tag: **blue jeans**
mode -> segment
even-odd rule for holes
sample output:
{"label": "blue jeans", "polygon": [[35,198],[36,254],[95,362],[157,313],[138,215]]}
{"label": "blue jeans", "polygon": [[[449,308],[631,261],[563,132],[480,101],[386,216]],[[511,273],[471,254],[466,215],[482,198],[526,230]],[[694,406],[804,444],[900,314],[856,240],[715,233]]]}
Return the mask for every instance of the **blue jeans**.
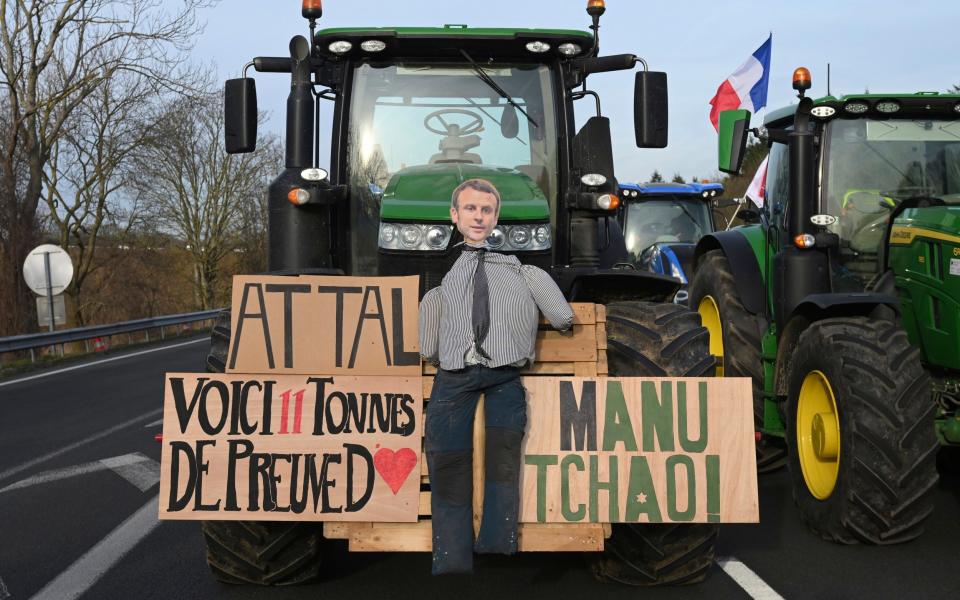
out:
{"label": "blue jeans", "polygon": [[[459,371],[438,370],[427,411],[425,446],[431,482],[431,501],[433,536],[433,574],[472,572],[473,552],[511,554],[517,551],[517,523],[519,508],[519,479],[522,441],[526,424],[526,396],[517,367],[503,367],[495,369],[474,365]],[[472,444],[474,415],[481,392],[484,396],[486,430],[483,517],[477,541],[473,544],[472,507]]]}

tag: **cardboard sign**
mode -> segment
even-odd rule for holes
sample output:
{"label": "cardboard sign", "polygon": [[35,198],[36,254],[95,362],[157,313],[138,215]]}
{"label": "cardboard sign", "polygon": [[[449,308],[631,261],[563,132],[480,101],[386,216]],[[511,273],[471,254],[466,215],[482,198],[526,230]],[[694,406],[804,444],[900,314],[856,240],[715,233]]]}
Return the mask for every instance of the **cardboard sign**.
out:
{"label": "cardboard sign", "polygon": [[171,373],[166,377],[159,513],[161,519],[235,520],[417,521],[423,403],[420,377],[289,376]]}
{"label": "cardboard sign", "polygon": [[521,522],[759,522],[752,398],[749,379],[743,378],[622,378],[528,377],[523,380],[528,392],[528,429],[525,437],[521,483]]}
{"label": "cardboard sign", "polygon": [[227,373],[268,373],[380,375],[420,375],[420,364],[417,325],[418,307],[418,276],[373,278],[324,276],[235,276],[233,283],[232,306],[232,336],[227,362]]}

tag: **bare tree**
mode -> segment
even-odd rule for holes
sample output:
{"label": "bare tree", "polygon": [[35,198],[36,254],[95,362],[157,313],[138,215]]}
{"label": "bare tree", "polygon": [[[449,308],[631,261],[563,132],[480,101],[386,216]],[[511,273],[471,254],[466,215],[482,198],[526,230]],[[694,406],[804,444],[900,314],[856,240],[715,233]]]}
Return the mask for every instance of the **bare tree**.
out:
{"label": "bare tree", "polygon": [[195,303],[200,310],[213,308],[225,298],[217,298],[216,290],[223,259],[244,246],[241,242],[244,222],[262,235],[264,207],[262,201],[267,182],[276,175],[280,152],[279,146],[274,139],[259,140],[257,153],[229,155],[223,150],[222,137],[224,115],[222,94],[211,93],[201,97],[178,99],[168,105],[153,127],[153,141],[146,144],[139,155],[137,188],[146,210],[151,212],[185,244],[193,263]]}
{"label": "bare tree", "polygon": [[83,101],[65,123],[64,135],[53,143],[50,159],[44,172],[46,204],[50,223],[60,246],[69,249],[75,263],[73,284],[66,291],[73,299],[74,319],[77,325],[87,324],[90,303],[96,304],[97,300],[84,296],[84,284],[95,271],[111,264],[116,257],[124,255],[111,248],[106,252],[98,252],[98,240],[102,229],[108,228],[112,245],[125,244],[125,234],[136,218],[136,204],[130,196],[122,194],[127,164],[133,153],[148,135],[144,120],[148,106],[155,94],[138,73],[119,73],[101,85]]}
{"label": "bare tree", "polygon": [[0,85],[4,126],[0,143],[0,215],[0,259],[0,294],[6,296],[0,306],[12,308],[0,314],[0,336],[26,329],[26,293],[20,274],[21,262],[38,236],[37,212],[44,185],[43,175],[57,141],[64,135],[66,123],[82,103],[105,82],[123,72],[140,73],[155,86],[169,89],[190,84],[179,71],[186,51],[200,28],[196,19],[196,8],[210,4],[210,0],[181,0],[174,6],[161,0],[0,0]]}

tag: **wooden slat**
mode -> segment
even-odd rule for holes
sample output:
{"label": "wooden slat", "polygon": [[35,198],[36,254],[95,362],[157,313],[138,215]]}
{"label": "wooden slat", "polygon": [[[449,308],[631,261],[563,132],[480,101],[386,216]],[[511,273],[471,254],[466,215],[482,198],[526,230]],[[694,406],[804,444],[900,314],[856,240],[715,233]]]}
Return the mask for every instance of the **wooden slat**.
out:
{"label": "wooden slat", "polygon": [[597,356],[596,325],[574,325],[572,335],[564,332],[548,331],[541,331],[538,335],[536,343],[536,353],[538,361],[595,361]]}
{"label": "wooden slat", "polygon": [[604,547],[604,533],[603,524],[597,523],[556,524],[536,523],[525,523],[520,525],[518,542],[520,551],[602,551]]}
{"label": "wooden slat", "polygon": [[[560,524],[520,523],[519,528],[518,550],[523,551],[602,551],[605,537],[605,524],[595,523]],[[360,552],[395,552],[416,551],[429,552],[432,547],[432,523],[428,518],[414,523],[376,523],[369,526],[349,528],[349,550]]]}
{"label": "wooden slat", "polygon": [[473,526],[475,539],[478,536],[483,512],[485,461],[485,417],[484,410],[485,398],[481,397],[477,404],[474,420],[473,441],[473,470],[472,475],[473,495]]}
{"label": "wooden slat", "polygon": [[419,496],[418,513],[421,516],[427,516],[431,515],[431,493],[428,491],[421,491]]}
{"label": "wooden slat", "polygon": [[595,312],[596,323],[601,323],[606,321],[606,309],[605,305],[601,304],[594,304]]}
{"label": "wooden slat", "polygon": [[541,362],[537,361],[532,368],[525,369],[521,372],[525,375],[569,375],[574,373],[574,362],[570,361],[560,362]]}
{"label": "wooden slat", "polygon": [[422,376],[423,395],[424,399],[428,399],[431,394],[433,386],[434,378],[433,376]]}
{"label": "wooden slat", "polygon": [[598,353],[597,370],[599,375],[606,375],[609,373],[607,359],[607,350],[599,350]]}
{"label": "wooden slat", "polygon": [[[592,303],[571,303],[571,308],[574,314],[574,324],[585,325],[595,324],[597,322],[596,315],[596,311]],[[542,326],[549,323],[541,314],[539,322]]]}
{"label": "wooden slat", "polygon": [[574,375],[580,377],[594,377],[598,375],[597,362],[575,362],[574,365],[575,368]]}
{"label": "wooden slat", "polygon": [[596,327],[596,341],[598,349],[607,350],[607,342],[606,323],[598,323]]}
{"label": "wooden slat", "polygon": [[431,551],[431,521],[423,520],[416,523],[375,523],[369,529],[351,532],[348,547],[350,551],[359,552],[376,552],[387,551],[394,552],[417,551]]}

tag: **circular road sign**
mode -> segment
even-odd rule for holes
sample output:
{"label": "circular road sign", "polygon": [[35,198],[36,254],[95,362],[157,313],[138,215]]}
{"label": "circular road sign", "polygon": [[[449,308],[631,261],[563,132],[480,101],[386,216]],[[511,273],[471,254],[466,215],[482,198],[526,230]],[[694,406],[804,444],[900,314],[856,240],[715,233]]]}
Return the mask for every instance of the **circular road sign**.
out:
{"label": "circular road sign", "polygon": [[41,296],[47,296],[47,280],[45,270],[45,254],[49,254],[50,276],[50,284],[53,295],[62,293],[72,280],[74,269],[68,253],[58,246],[51,244],[43,244],[32,250],[24,261],[23,270],[24,279],[32,291]]}

